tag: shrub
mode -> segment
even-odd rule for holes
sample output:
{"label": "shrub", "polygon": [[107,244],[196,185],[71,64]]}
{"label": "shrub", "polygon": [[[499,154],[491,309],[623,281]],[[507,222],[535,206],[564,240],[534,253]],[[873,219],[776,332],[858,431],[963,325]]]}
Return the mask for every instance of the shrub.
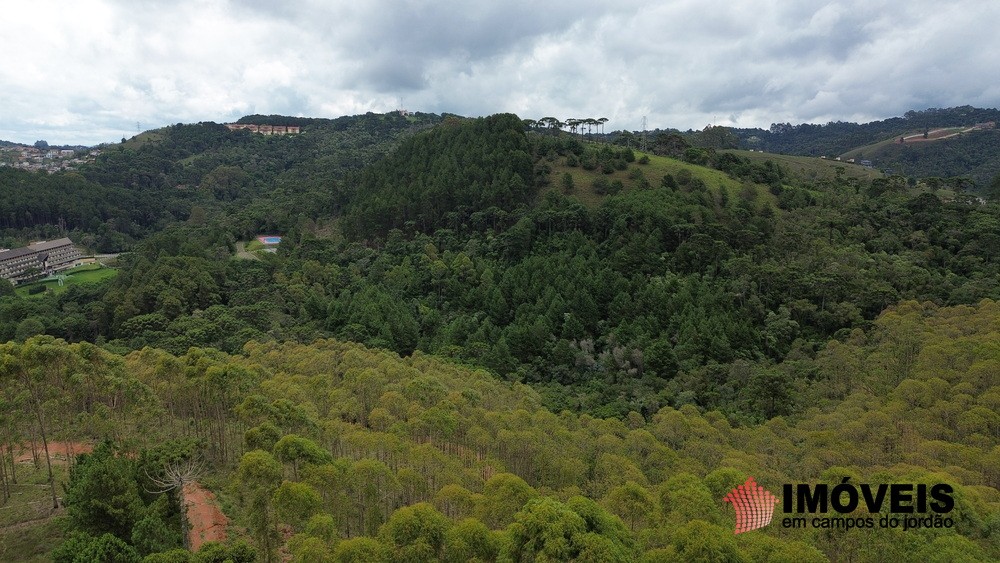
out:
{"label": "shrub", "polygon": [[594,179],[592,185],[595,192],[600,195],[603,195],[609,192],[610,184],[609,180],[603,177],[599,177]]}

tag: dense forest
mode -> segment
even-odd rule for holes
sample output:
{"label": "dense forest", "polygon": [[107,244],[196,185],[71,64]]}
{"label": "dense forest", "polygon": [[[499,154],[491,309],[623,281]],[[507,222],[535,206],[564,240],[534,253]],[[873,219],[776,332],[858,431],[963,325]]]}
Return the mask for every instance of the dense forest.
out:
{"label": "dense forest", "polygon": [[[971,197],[953,179],[888,176],[865,180],[839,173],[811,180],[794,177],[777,164],[723,152],[683,135],[660,135],[647,153],[554,129],[539,129],[510,114],[473,119],[371,114],[334,120],[302,120],[300,136],[266,137],[211,124],[173,126],[130,140],[78,174],[0,176],[0,189],[11,194],[2,242],[67,231],[96,249],[124,250],[112,280],[27,296],[0,285],[0,361],[4,498],[19,470],[11,444],[65,439],[99,445],[65,476],[64,538],[51,557],[72,562],[77,553],[118,553],[123,560],[467,561],[561,560],[628,561],[885,560],[885,554],[976,560],[997,559],[1000,445],[996,368],[1000,289],[1000,206]],[[736,537],[725,494],[750,476],[776,494],[788,482],[949,483],[956,489],[955,528],[947,530],[791,530],[776,526]],[[161,486],[195,462],[237,529],[234,542],[185,556],[179,489]],[[284,235],[278,252],[233,257],[241,242],[264,231]],[[243,122],[281,122],[281,116],[248,116]],[[36,459],[43,485],[58,480]],[[42,198],[27,197],[24,186],[37,186]]]}
{"label": "dense forest", "polygon": [[146,132],[119,145],[105,145],[96,162],[71,173],[47,174],[0,168],[0,246],[13,247],[18,240],[52,237],[61,232],[89,248],[103,253],[131,250],[137,242],[175,223],[186,221],[201,223],[206,216],[225,216],[237,235],[247,237],[262,231],[286,231],[304,218],[328,217],[340,212],[342,189],[333,189],[348,172],[358,170],[391,150],[400,139],[435,123],[441,118],[430,113],[409,116],[369,114],[328,120],[305,120],[301,135],[265,136],[243,131],[232,131],[216,123],[180,124]]}
{"label": "dense forest", "polygon": [[[858,331],[795,363],[818,376],[804,391],[812,407],[791,417],[774,417],[764,424],[734,425],[718,410],[664,407],[646,418],[634,411],[622,419],[549,411],[530,387],[501,382],[488,373],[417,353],[406,357],[338,341],[250,344],[237,356],[195,347],[180,356],[149,348],[120,357],[86,344],[71,345],[44,336],[2,346],[3,399],[12,407],[1,431],[15,439],[42,430],[51,436],[113,440],[120,454],[114,457],[110,443],[80,457],[68,486],[70,540],[56,552],[56,561],[72,561],[74,554],[115,550],[124,561],[188,561],[171,523],[178,498],[145,494],[159,473],[196,454],[219,467],[218,489],[254,547],[239,543],[227,549],[266,561],[289,556],[298,561],[499,560],[677,561],[844,560],[995,560],[997,555],[1000,405],[995,378],[1000,359],[996,336],[1000,313],[997,303],[986,299],[977,305],[943,308],[910,300],[883,313],[868,332]],[[732,536],[732,517],[721,497],[749,475],[773,491],[786,482],[946,482],[955,487],[954,529],[824,531],[771,528],[759,533]],[[44,424],[36,424],[29,415],[43,404]]]}
{"label": "dense forest", "polygon": [[[179,354],[191,346],[212,346],[236,354],[246,341],[273,338],[307,342],[318,335],[334,336],[408,354],[417,349],[488,367],[503,378],[536,384],[551,406],[621,416],[632,410],[649,414],[668,404],[691,403],[758,420],[795,410],[794,382],[812,377],[781,367],[788,354],[811,354],[829,337],[867,326],[884,308],[905,298],[946,304],[975,303],[984,298],[998,299],[998,209],[966,199],[943,200],[932,192],[913,192],[901,178],[877,179],[866,185],[844,178],[797,186],[784,185],[780,170],[726,154],[687,149],[685,158],[729,172],[720,176],[703,175],[712,170],[687,162],[652,185],[642,172],[670,159],[656,157],[642,165],[627,153],[589,147],[572,138],[524,136],[516,119],[493,118],[449,125],[403,142],[396,153],[352,178],[359,195],[345,195],[344,237],[320,238],[304,224],[288,233],[281,255],[261,261],[227,260],[241,227],[239,216],[198,226],[175,226],[149,238],[122,261],[123,273],[100,292],[78,288],[54,297],[0,304],[6,318],[4,340],[31,333],[21,323],[67,340],[100,340],[118,352],[154,345]],[[630,187],[591,208],[543,182],[554,165],[589,174],[596,190],[607,177],[600,152],[605,151],[610,169],[624,176]],[[768,409],[736,396],[741,383],[726,375],[734,362],[759,360],[770,366],[750,383],[783,389],[787,399]],[[471,176],[495,173],[492,192]],[[526,202],[529,181],[531,194],[544,190],[533,207]],[[533,153],[538,174],[523,169]]]}

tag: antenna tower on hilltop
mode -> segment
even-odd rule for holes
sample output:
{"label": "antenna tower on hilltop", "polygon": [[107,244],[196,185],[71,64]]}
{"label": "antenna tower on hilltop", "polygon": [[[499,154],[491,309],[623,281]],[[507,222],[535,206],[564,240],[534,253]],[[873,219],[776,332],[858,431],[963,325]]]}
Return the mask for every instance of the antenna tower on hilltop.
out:
{"label": "antenna tower on hilltop", "polygon": [[641,150],[646,153],[647,147],[647,117],[643,115],[641,123],[642,128],[641,145]]}
{"label": "antenna tower on hilltop", "polygon": [[401,97],[398,97],[398,107],[397,112],[401,115],[406,116],[410,114],[411,113],[407,110],[406,110],[404,105],[403,104],[403,97],[399,96]]}

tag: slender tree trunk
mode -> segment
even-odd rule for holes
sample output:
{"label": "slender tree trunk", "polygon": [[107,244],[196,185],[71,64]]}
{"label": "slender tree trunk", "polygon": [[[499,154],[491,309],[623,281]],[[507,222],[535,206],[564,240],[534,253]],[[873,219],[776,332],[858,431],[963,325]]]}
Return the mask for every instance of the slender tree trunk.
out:
{"label": "slender tree trunk", "polygon": [[7,474],[7,465],[5,460],[0,455],[0,485],[2,485],[2,499],[0,499],[0,504],[5,504],[10,497],[10,490]]}
{"label": "slender tree trunk", "polygon": [[35,406],[35,415],[38,423],[44,451],[52,501],[52,506],[53,510],[59,508],[54,481],[54,477],[51,464],[51,460],[42,412],[42,406],[40,401],[32,388],[32,393]]}
{"label": "slender tree trunk", "polygon": [[32,434],[29,438],[30,448],[31,446],[32,461],[36,469],[40,468],[39,467],[38,451],[37,450],[35,438]]}
{"label": "slender tree trunk", "polygon": [[11,482],[14,486],[17,484],[16,471],[16,466],[12,441],[8,440],[7,449],[8,456],[10,467]]}

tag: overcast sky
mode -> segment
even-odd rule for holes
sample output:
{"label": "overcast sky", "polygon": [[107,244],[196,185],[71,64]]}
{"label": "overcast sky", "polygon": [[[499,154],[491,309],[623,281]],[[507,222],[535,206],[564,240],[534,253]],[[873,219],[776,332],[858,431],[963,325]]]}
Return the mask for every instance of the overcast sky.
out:
{"label": "overcast sky", "polygon": [[1000,59],[1000,1],[856,0],[829,2],[802,0],[527,1],[305,0],[96,0],[3,2],[2,4],[0,67],[0,139],[30,143],[42,138],[53,144],[97,144],[135,135],[137,121],[143,130],[179,122],[230,121],[251,113],[328,117],[398,109],[477,116],[512,111],[523,117],[608,117],[607,129],[640,129],[643,115],[651,128],[701,129],[708,124],[767,127],[774,122],[872,121],[927,107],[1000,106],[996,61]]}

